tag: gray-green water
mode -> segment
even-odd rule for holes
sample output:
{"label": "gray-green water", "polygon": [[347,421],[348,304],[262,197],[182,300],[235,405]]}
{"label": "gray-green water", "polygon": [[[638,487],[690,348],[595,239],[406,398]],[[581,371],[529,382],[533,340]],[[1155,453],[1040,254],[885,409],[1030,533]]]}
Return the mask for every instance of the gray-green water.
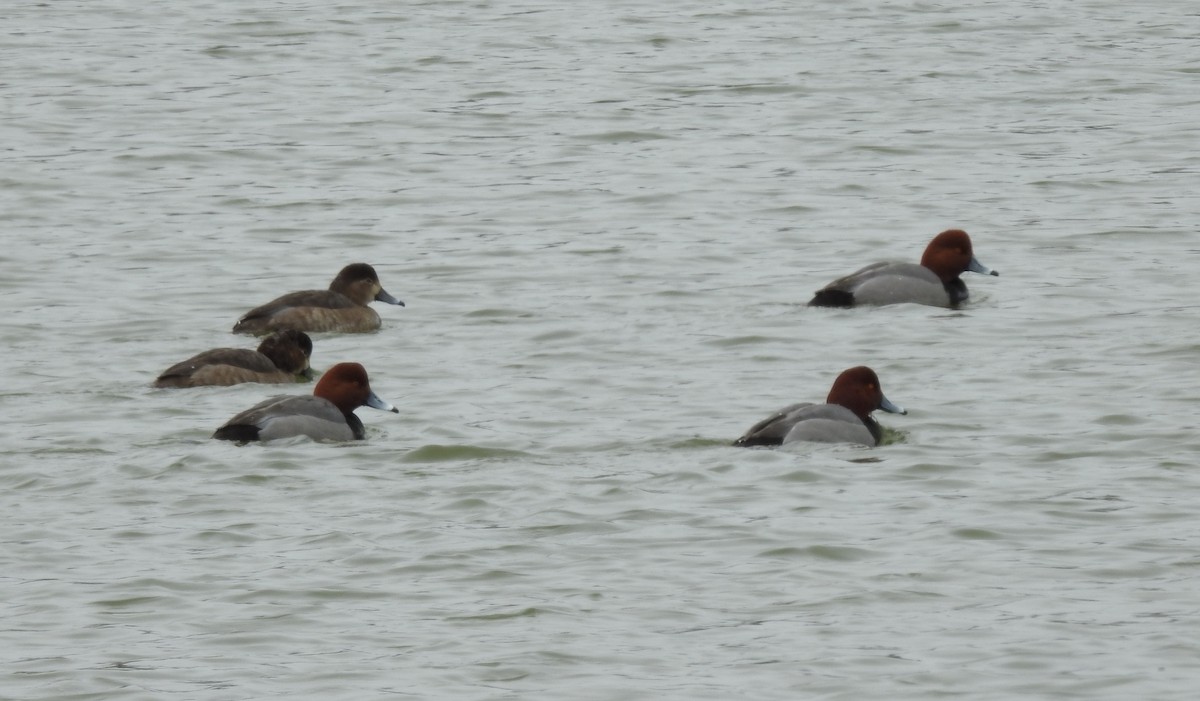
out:
{"label": "gray-green water", "polygon": [[[17,3],[0,27],[0,250],[4,387],[0,395],[0,698],[9,699],[1009,699],[1191,699],[1200,680],[1200,549],[1197,414],[1197,37],[1200,21],[1191,2],[707,3],[558,2],[136,3]],[[325,286],[340,266],[369,261],[407,309],[379,305],[385,327],[374,335],[316,337],[315,366],[358,360],[400,416],[360,409],[370,435],[363,444],[235,446],[207,439],[217,425],[279,387],[151,390],[156,373],[203,348],[254,344],[227,332],[240,313],[285,291]],[[930,236],[954,225],[972,232],[979,257],[1002,277],[968,276],[974,303],[960,312],[915,307],[830,312],[802,306],[825,281],[878,258],[917,259]],[[813,445],[778,451],[730,449],[726,443],[774,408],[822,397],[840,369],[870,364],[908,416],[881,415],[892,443],[876,449]]]}

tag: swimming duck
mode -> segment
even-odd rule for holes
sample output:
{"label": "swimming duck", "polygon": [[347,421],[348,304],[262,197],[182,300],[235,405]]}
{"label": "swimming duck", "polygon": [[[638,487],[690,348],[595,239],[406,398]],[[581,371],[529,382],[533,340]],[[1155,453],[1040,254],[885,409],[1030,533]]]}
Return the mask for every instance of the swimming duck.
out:
{"label": "swimming duck", "polygon": [[300,331],[288,330],[272,334],[262,341],[256,350],[231,348],[210,349],[172,366],[159,375],[153,386],[160,388],[185,388],[205,386],[226,386],[249,382],[275,384],[311,380],[313,375],[309,363],[312,351],[312,342],[308,335]]}
{"label": "swimming duck", "polygon": [[339,363],[328,370],[318,381],[311,396],[295,395],[270,398],[234,416],[213,434],[213,438],[240,442],[272,440],[304,435],[316,441],[347,441],[365,438],[364,425],[353,411],[361,405],[398,414],[398,409],[382,399],[371,389],[365,368],[359,363]]}
{"label": "swimming duck", "polygon": [[883,395],[877,374],[870,367],[858,366],[843,371],[835,380],[824,404],[801,403],[788,406],[753,426],[732,444],[739,447],[774,446],[800,441],[855,443],[868,446],[877,446],[882,438],[882,428],[870,414],[877,409],[892,413],[907,414],[904,409],[894,404]]}
{"label": "swimming duck", "polygon": [[967,271],[996,276],[1000,274],[982,265],[974,255],[970,237],[963,230],[952,229],[943,232],[934,237],[926,248],[920,264],[897,262],[881,262],[870,265],[832,282],[815,294],[808,306],[829,307],[851,307],[863,305],[883,305],[899,303],[912,303],[953,308],[966,301],[969,296],[967,288],[959,276]]}
{"label": "swimming duck", "polygon": [[328,290],[310,290],[289,293],[246,313],[233,327],[233,333],[261,334],[279,330],[290,329],[310,332],[339,332],[350,333],[376,331],[382,324],[377,312],[367,306],[373,300],[401,306],[405,304],[384,290],[373,267],[362,262],[345,266],[331,283]]}

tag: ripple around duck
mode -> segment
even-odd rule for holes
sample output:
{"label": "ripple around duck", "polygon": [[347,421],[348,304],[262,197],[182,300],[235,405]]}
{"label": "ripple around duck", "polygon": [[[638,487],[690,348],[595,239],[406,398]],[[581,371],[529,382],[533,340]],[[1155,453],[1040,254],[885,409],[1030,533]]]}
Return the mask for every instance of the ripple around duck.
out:
{"label": "ripple around duck", "polygon": [[444,445],[430,444],[411,450],[402,457],[401,461],[407,463],[427,463],[484,460],[512,460],[532,458],[530,454],[520,451],[469,445]]}

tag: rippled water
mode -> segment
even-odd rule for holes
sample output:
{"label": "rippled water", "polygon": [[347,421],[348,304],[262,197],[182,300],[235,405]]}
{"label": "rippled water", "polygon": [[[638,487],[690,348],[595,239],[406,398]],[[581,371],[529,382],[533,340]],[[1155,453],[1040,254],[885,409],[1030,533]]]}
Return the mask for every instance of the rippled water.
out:
{"label": "rippled water", "polygon": [[[1190,2],[962,3],[386,3],[151,3],[19,3],[0,30],[0,129],[4,390],[0,394],[0,580],[4,699],[520,698],[605,699],[1191,698],[1200,679],[1195,376],[1197,317],[1196,11]],[[297,442],[241,447],[208,440],[217,425],[279,387],[151,390],[157,372],[207,347],[254,345],[227,332],[240,313],[287,290],[322,287],[345,262],[370,261],[406,309],[384,306],[378,334],[317,337],[314,366],[359,360],[401,416],[361,409],[369,440],[347,446]],[[815,288],[876,258],[916,259],[932,234],[955,225],[972,232],[978,256],[1003,276],[967,278],[974,302],[959,312],[907,306],[842,312],[803,307]],[[888,445],[739,450],[726,445],[757,419],[790,402],[821,399],[840,369],[870,364],[908,416],[883,415]]]}

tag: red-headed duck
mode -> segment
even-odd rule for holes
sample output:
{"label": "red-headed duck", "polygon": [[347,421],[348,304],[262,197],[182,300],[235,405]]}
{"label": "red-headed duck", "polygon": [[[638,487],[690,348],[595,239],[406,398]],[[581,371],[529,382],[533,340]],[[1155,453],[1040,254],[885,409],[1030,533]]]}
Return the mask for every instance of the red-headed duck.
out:
{"label": "red-headed duck", "polygon": [[375,331],[382,325],[379,315],[367,305],[373,300],[401,306],[405,304],[384,290],[373,267],[363,262],[344,266],[327,289],[292,292],[248,312],[233,326],[233,332],[258,335],[275,331],[289,329],[311,332],[339,332],[350,333]]}
{"label": "red-headed duck", "polygon": [[883,305],[899,303],[912,303],[953,308],[966,301],[969,295],[967,288],[959,276],[967,271],[996,276],[1000,273],[983,266],[974,255],[970,238],[963,230],[951,229],[938,234],[927,246],[919,264],[896,262],[882,262],[869,265],[849,275],[834,281],[816,293],[808,306],[831,307],[851,307],[863,305]]}
{"label": "red-headed duck", "polygon": [[328,370],[317,383],[311,396],[295,395],[270,398],[233,417],[214,433],[213,438],[240,442],[272,440],[297,436],[306,436],[317,441],[346,441],[365,438],[365,428],[353,411],[361,405],[398,414],[398,409],[382,399],[371,390],[366,370],[359,363],[339,363]]}
{"label": "red-headed duck", "polygon": [[907,414],[904,409],[894,404],[884,396],[877,374],[867,366],[859,366],[845,370],[836,378],[824,404],[801,403],[788,406],[753,426],[732,444],[739,447],[774,446],[800,441],[854,443],[870,446],[877,446],[882,438],[882,428],[870,414],[877,409],[892,413]]}
{"label": "red-headed duck", "polygon": [[226,348],[208,350],[170,367],[159,376],[153,386],[160,388],[185,388],[205,386],[226,386],[249,382],[273,384],[312,380],[312,372],[309,363],[312,351],[312,341],[304,332],[289,330],[273,334],[262,341],[257,350]]}

